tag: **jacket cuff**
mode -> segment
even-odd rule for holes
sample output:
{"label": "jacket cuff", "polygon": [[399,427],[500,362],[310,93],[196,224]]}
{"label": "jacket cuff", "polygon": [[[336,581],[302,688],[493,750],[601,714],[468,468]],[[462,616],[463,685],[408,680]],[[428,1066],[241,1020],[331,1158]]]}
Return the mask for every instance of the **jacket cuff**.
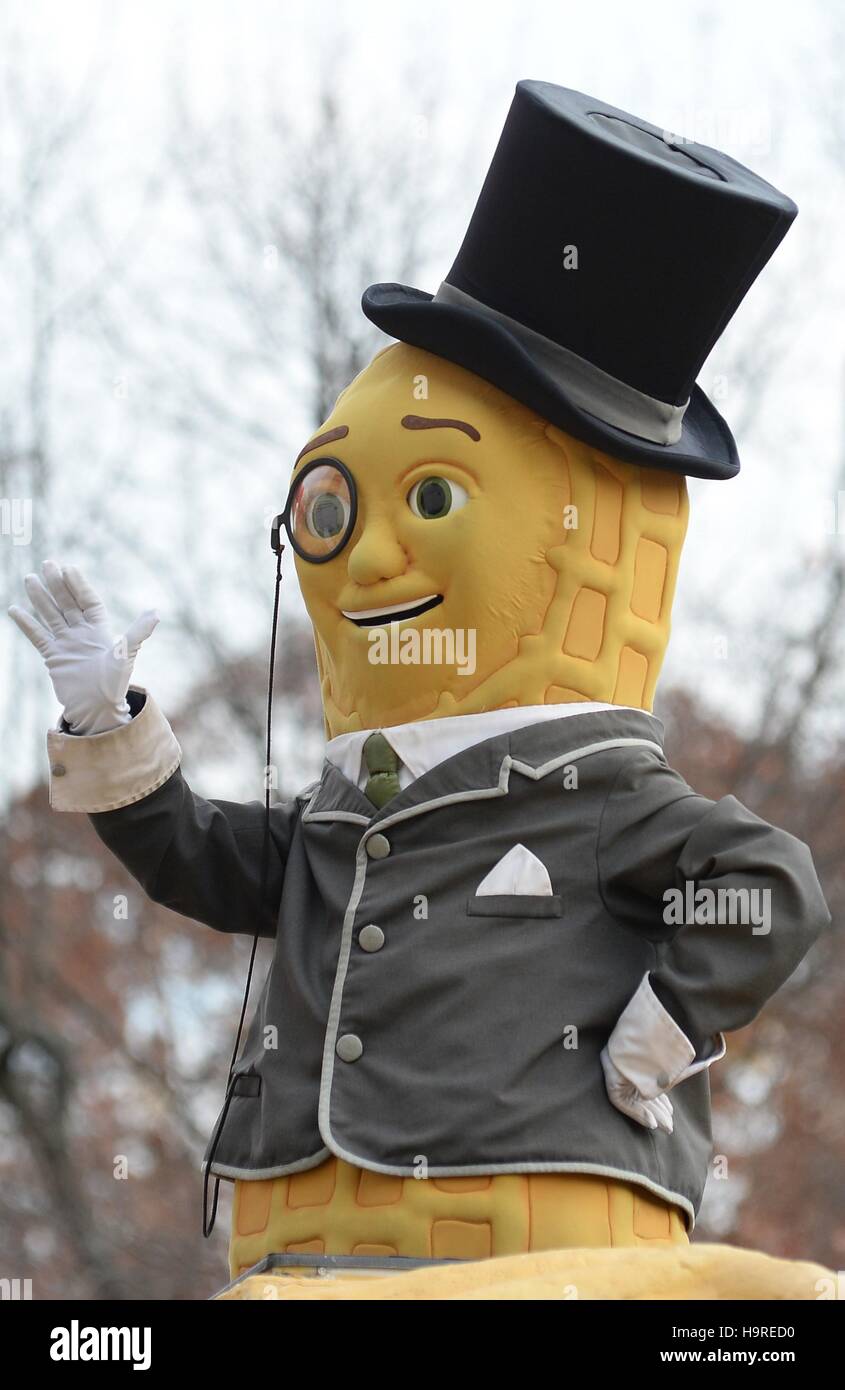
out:
{"label": "jacket cuff", "polygon": [[101,734],[77,735],[63,731],[61,726],[48,732],[47,742],[50,771],[50,806],[58,811],[96,813],[114,810],[137,802],[149,795],[172,776],[181,761],[181,750],[168,722],[151,696],[140,687],[130,687],[131,694],[146,699],[136,716],[128,723]]}
{"label": "jacket cuff", "polygon": [[653,1099],[723,1057],[727,1048],[724,1037],[720,1032],[710,1045],[710,1049],[705,1056],[697,1058],[693,1045],[654,993],[647,972],[637,990],[620,1016],[608,1042],[608,1052],[612,1061],[645,1099]]}

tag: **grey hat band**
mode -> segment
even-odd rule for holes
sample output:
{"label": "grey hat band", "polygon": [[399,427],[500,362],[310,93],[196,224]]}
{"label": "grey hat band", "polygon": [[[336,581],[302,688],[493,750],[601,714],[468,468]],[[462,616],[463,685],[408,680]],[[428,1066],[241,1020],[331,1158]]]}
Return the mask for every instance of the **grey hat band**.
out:
{"label": "grey hat band", "polygon": [[444,281],[435,294],[434,301],[472,309],[506,328],[519,341],[573,403],[606,424],[657,444],[668,445],[677,443],[681,439],[683,418],[689,402],[676,406],[651,397],[606,373],[587,360]]}

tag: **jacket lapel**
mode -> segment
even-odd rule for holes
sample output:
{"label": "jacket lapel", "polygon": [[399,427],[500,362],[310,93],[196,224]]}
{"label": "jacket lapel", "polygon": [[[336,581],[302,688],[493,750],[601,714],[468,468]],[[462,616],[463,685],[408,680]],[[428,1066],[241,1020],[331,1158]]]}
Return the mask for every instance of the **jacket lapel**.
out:
{"label": "jacket lapel", "polygon": [[507,795],[512,772],[536,779],[543,778],[574,757],[580,758],[608,747],[637,744],[650,746],[662,755],[663,725],[655,716],[639,710],[616,709],[543,721],[504,735],[494,736],[444,760],[411,783],[379,809],[327,759],[320,781],[303,811],[304,822],[333,820],[368,825],[406,818],[462,800]]}
{"label": "jacket lapel", "polygon": [[348,780],[334,764],[325,760],[320,780],[303,810],[302,819],[306,822],[314,820],[321,821],[330,820],[346,821],[368,825],[375,812],[375,808],[358,787]]}

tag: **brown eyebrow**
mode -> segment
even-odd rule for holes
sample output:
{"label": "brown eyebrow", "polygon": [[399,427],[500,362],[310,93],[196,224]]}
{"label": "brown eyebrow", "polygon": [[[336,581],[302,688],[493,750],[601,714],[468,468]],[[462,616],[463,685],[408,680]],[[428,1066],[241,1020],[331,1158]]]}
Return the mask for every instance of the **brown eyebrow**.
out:
{"label": "brown eyebrow", "polygon": [[312,450],[339,439],[345,438],[349,433],[349,428],[344,425],[340,425],[317,436],[302,448],[295,461],[295,466],[305,454]]}
{"label": "brown eyebrow", "polygon": [[422,417],[415,415],[407,415],[401,419],[401,425],[407,429],[455,428],[465,433],[475,442],[479,442],[481,437],[478,430],[472,425],[458,419]]}

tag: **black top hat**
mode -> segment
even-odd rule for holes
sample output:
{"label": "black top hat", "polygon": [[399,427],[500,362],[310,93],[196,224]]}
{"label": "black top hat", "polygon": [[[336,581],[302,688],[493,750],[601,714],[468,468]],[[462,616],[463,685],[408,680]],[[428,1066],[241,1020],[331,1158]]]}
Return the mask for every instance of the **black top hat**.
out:
{"label": "black top hat", "polygon": [[583,94],[540,81],[520,81],[460,252],[435,296],[400,284],[370,285],[362,299],[364,314],[386,333],[468,368],[576,437],[622,460],[702,477],[729,478],[740,469],[736,446],[727,424],[694,381],[702,363],[798,212],[794,202],[723,153],[696,144],[676,141],[652,125]]}

